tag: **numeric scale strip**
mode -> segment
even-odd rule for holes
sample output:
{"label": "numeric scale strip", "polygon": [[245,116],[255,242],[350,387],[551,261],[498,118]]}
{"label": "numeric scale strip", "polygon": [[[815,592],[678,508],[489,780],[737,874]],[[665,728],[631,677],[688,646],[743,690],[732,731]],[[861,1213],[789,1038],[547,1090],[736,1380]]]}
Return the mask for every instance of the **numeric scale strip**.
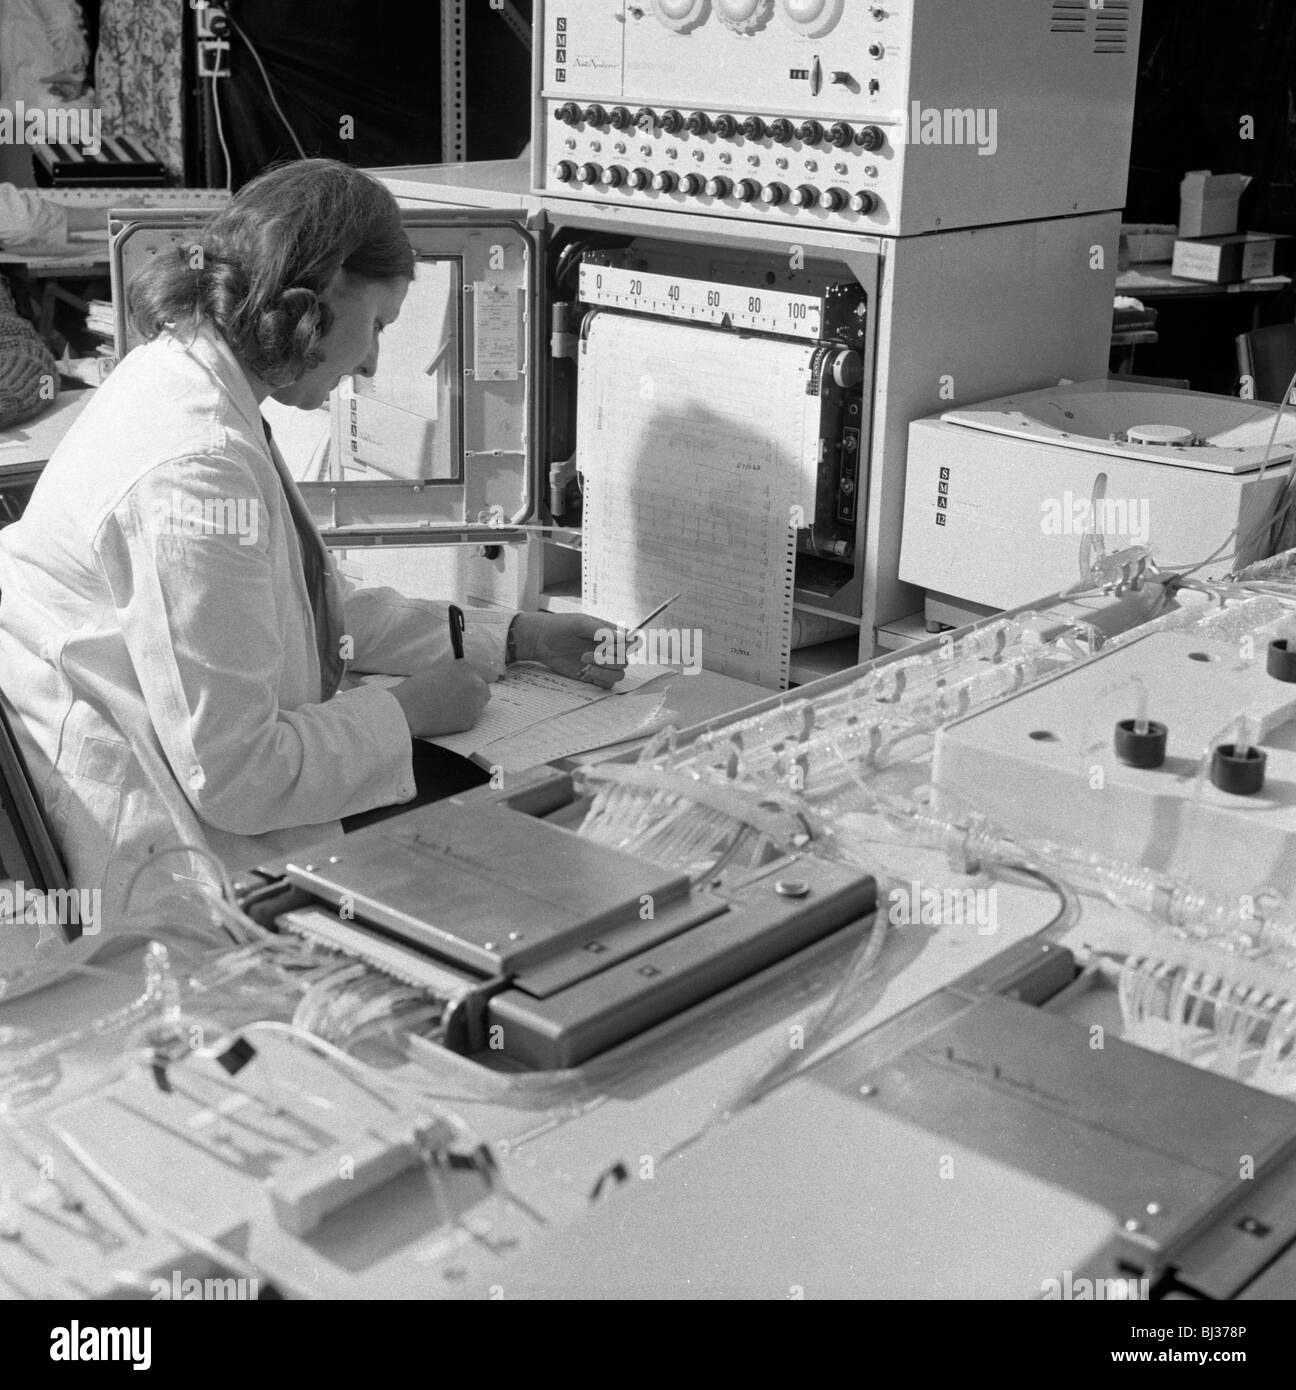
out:
{"label": "numeric scale strip", "polygon": [[822,334],[823,306],[820,297],[758,287],[750,287],[584,263],[580,269],[580,295],[584,303],[668,317],[694,323],[704,323],[818,341]]}

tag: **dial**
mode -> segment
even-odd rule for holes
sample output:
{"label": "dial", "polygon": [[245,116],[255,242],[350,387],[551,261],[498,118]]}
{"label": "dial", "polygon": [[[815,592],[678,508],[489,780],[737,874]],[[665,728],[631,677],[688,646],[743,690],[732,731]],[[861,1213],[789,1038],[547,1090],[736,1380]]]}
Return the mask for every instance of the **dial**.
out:
{"label": "dial", "polygon": [[815,119],[807,119],[800,124],[796,132],[798,139],[804,143],[811,144],[819,143],[823,137],[823,125]]}
{"label": "dial", "polygon": [[647,132],[654,130],[657,124],[657,115],[651,108],[642,107],[635,113],[634,122],[637,129]]}
{"label": "dial", "polygon": [[794,130],[792,122],[785,118],[777,118],[769,123],[768,134],[775,143],[787,143],[793,138]]}
{"label": "dial", "polygon": [[722,114],[714,118],[713,127],[716,133],[724,138],[732,138],[738,130],[737,120],[730,114]]}
{"label": "dial", "polygon": [[603,126],[607,121],[607,113],[604,107],[597,103],[593,103],[585,108],[584,119],[587,124],[595,126]]}
{"label": "dial", "polygon": [[704,135],[711,131],[711,120],[705,112],[699,111],[694,111],[687,117],[686,128],[691,134]]}
{"label": "dial", "polygon": [[700,175],[689,173],[680,177],[679,188],[682,193],[689,195],[696,195],[703,190],[704,182]]}
{"label": "dial", "polygon": [[847,195],[842,189],[831,188],[822,192],[819,199],[819,205],[829,211],[839,211],[846,205]]}
{"label": "dial", "polygon": [[660,125],[662,130],[668,134],[676,134],[683,128],[684,118],[678,110],[668,109],[660,116]]}
{"label": "dial", "polygon": [[761,201],[770,206],[779,206],[788,199],[788,189],[782,183],[772,183],[765,186],[760,195]]}
{"label": "dial", "polygon": [[630,110],[621,104],[612,108],[609,114],[609,120],[612,126],[619,130],[626,130],[632,126],[634,118]]}
{"label": "dial", "polygon": [[867,190],[859,190],[850,197],[849,206],[851,211],[863,214],[869,214],[875,211],[878,205],[879,201],[875,194]]}
{"label": "dial", "polygon": [[677,185],[677,177],[671,170],[661,170],[652,176],[651,185],[654,190],[668,193],[674,191]]}
{"label": "dial", "polygon": [[766,25],[773,12],[773,0],[714,0],[716,12],[721,23],[737,32],[747,34],[757,32]]}
{"label": "dial", "polygon": [[844,122],[835,122],[829,129],[827,138],[830,144],[837,148],[844,148],[850,146],[854,139],[854,133],[851,126]]}
{"label": "dial", "polygon": [[843,0],[780,0],[781,15],[785,23],[797,33],[808,38],[819,38],[832,30],[840,19],[843,8]]}
{"label": "dial", "polygon": [[759,197],[761,190],[761,185],[753,179],[741,179],[734,188],[734,195],[739,202],[748,203],[754,201]]}
{"label": "dial", "polygon": [[730,179],[720,174],[707,180],[705,186],[705,193],[713,198],[722,199],[729,197],[732,190],[732,184]]}
{"label": "dial", "polygon": [[566,102],[557,108],[555,114],[557,119],[565,124],[574,126],[580,122],[582,114],[580,106],[573,102]]}
{"label": "dial", "polygon": [[612,165],[603,170],[600,182],[609,187],[620,187],[625,180],[625,170],[620,166]]}
{"label": "dial", "polygon": [[799,207],[815,207],[819,200],[819,192],[815,187],[808,185],[800,185],[791,191],[787,200],[794,206]]}
{"label": "dial", "polygon": [[764,139],[766,132],[766,124],[760,116],[750,116],[743,121],[742,126],[743,133],[747,138],[755,140]]}
{"label": "dial", "polygon": [[676,33],[687,33],[705,21],[708,16],[710,7],[709,0],[652,0],[653,12],[662,24]]}
{"label": "dial", "polygon": [[554,165],[553,175],[556,180],[563,183],[571,182],[576,176],[576,166],[571,160],[563,160]]}
{"label": "dial", "polygon": [[626,177],[626,184],[630,189],[640,190],[648,187],[652,180],[651,172],[643,168],[636,168],[628,173]]}
{"label": "dial", "polygon": [[590,163],[583,163],[578,169],[576,175],[577,181],[586,185],[598,184],[601,174],[600,167],[596,164]]}
{"label": "dial", "polygon": [[856,142],[869,152],[875,152],[881,149],[885,142],[885,134],[879,127],[872,125],[866,125],[855,136]]}

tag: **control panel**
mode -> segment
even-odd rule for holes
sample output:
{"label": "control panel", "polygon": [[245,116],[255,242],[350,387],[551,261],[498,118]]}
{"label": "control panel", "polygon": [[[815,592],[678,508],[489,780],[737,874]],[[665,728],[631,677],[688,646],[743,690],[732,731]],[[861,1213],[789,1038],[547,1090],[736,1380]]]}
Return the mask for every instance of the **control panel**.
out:
{"label": "control panel", "polygon": [[1124,199],[1141,0],[1001,0],[890,0],[876,4],[858,0],[549,0],[539,7],[533,173],[536,191],[614,203],[896,235],[1121,207]]}

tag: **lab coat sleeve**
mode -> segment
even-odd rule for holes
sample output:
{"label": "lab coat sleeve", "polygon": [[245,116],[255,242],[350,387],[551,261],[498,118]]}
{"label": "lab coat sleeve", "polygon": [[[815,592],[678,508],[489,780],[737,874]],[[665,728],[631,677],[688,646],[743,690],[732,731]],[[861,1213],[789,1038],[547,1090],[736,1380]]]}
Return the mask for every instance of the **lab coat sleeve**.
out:
{"label": "lab coat sleeve", "polygon": [[[452,654],[449,635],[448,602],[410,598],[391,588],[360,586],[342,579],[347,633],[354,641],[351,664],[357,671],[409,676]],[[508,627],[516,613],[510,610],[465,608],[464,657],[498,673],[503,671]]]}
{"label": "lab coat sleeve", "polygon": [[[408,799],[414,794],[411,741],[403,711],[390,691],[370,686],[342,692],[327,702],[281,707],[280,688],[305,685],[298,673],[285,673],[280,614],[293,597],[275,592],[268,536],[270,514],[252,467],[237,458],[195,457],[159,465],[138,482],[114,509],[96,537],[97,554],[151,719],[176,780],[201,820],[219,829],[244,836],[335,821],[343,816]],[[191,519],[204,516],[252,518],[259,524],[203,532]],[[286,621],[309,622],[306,612],[289,611]]]}

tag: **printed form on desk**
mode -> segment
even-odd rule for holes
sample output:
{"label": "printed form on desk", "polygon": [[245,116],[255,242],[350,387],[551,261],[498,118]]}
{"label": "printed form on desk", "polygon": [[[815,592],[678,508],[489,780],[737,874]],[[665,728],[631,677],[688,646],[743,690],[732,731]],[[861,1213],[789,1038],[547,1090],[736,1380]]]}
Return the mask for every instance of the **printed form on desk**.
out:
{"label": "printed form on desk", "polygon": [[[624,677],[611,691],[568,678],[542,667],[529,665],[513,666],[490,687],[491,697],[479,721],[468,731],[425,740],[487,767],[516,772],[652,732],[667,696],[665,690],[644,688],[674,673],[670,668],[643,664],[629,666]],[[367,675],[359,678],[366,683],[388,686],[399,684],[405,677]]]}
{"label": "printed form on desk", "polygon": [[[797,539],[794,506],[808,519],[814,512],[819,446],[819,403],[810,393],[815,345],[753,338],[699,326],[596,311],[587,321],[579,358],[578,458],[583,479],[582,609],[627,624],[670,593],[682,592],[662,624],[694,637],[704,668],[770,688],[787,688]],[[635,363],[639,381],[627,380],[626,363]]]}

